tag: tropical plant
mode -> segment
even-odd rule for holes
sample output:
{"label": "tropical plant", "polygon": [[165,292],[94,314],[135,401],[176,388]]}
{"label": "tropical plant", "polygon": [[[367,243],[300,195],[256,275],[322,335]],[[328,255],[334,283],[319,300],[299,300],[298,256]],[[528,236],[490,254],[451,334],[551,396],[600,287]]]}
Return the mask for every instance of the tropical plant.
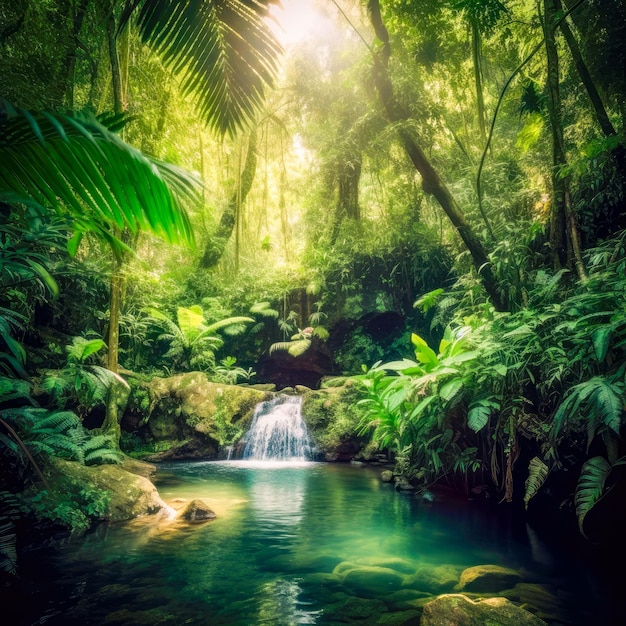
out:
{"label": "tropical plant", "polygon": [[359,403],[366,411],[359,427],[362,433],[370,431],[375,442],[394,453],[407,476],[418,480],[423,489],[447,476],[475,471],[481,466],[476,456],[477,449],[460,439],[458,432],[462,425],[454,422],[455,412],[462,401],[468,380],[466,369],[480,355],[472,346],[469,327],[454,329],[447,327],[436,353],[422,337],[414,333],[411,337],[416,360],[405,359],[386,363],[377,363],[359,379],[366,392],[366,397]]}
{"label": "tropical plant", "polygon": [[[121,457],[114,441],[106,435],[92,435],[85,430],[79,417],[71,411],[61,410],[53,411],[43,408],[26,406],[13,409],[6,409],[0,412],[0,417],[14,428],[33,456],[41,458],[53,456],[75,461],[87,465],[119,462]],[[24,449],[11,438],[1,435],[1,440],[14,455],[20,456]]]}
{"label": "tropical plant", "polygon": [[24,330],[36,303],[50,297],[55,298],[59,292],[58,286],[48,269],[53,250],[64,248],[67,240],[67,224],[63,219],[44,220],[41,211],[33,207],[28,207],[22,211],[12,210],[10,206],[0,201],[2,212],[0,219],[0,369],[3,373],[25,377],[26,352],[20,342],[16,339],[16,335]]}
{"label": "tropical plant", "polygon": [[237,335],[243,332],[246,324],[255,322],[253,318],[243,316],[229,317],[207,325],[202,308],[198,305],[194,305],[188,308],[178,307],[175,322],[162,312],[153,307],[148,310],[149,317],[155,324],[166,330],[157,338],[169,342],[169,350],[163,357],[168,359],[178,371],[188,371],[194,368],[209,370],[215,366],[215,353],[223,344],[223,339],[218,335],[219,331],[232,335]]}
{"label": "tropical plant", "polygon": [[109,243],[118,255],[127,248],[114,233],[114,228],[128,228],[131,232],[146,229],[172,242],[192,243],[193,237],[187,217],[179,202],[178,197],[195,199],[196,179],[174,166],[152,160],[121,140],[116,132],[128,121],[125,116],[94,116],[88,113],[61,114],[20,109],[4,103],[5,118],[0,122],[0,200],[8,204],[34,205],[70,217],[74,233],[68,244],[69,253],[75,253],[84,233],[93,233]]}
{"label": "tropical plant", "polygon": [[181,0],[139,0],[127,3],[121,19],[121,28],[134,16],[143,40],[157,50],[174,73],[181,75],[183,92],[194,96],[199,111],[210,127],[222,134],[233,134],[254,119],[254,115],[263,102],[266,89],[272,85],[278,59],[281,49],[266,19],[268,7],[275,0],[216,0],[192,3]]}
{"label": "tropical plant", "polygon": [[256,373],[252,368],[245,369],[242,367],[236,365],[237,359],[231,355],[221,360],[219,364],[215,366],[212,375],[213,380],[217,382],[222,382],[228,384],[236,384],[241,381],[249,382],[254,377]]}
{"label": "tropical plant", "polygon": [[82,337],[74,337],[71,344],[65,347],[67,358],[66,364],[61,370],[49,370],[45,372],[39,385],[40,390],[50,395],[53,403],[60,409],[66,408],[70,404],[82,414],[88,413],[96,404],[105,402],[109,388],[116,383],[128,388],[126,381],[117,374],[101,366],[88,363],[88,359],[107,346],[102,339],[89,339]]}

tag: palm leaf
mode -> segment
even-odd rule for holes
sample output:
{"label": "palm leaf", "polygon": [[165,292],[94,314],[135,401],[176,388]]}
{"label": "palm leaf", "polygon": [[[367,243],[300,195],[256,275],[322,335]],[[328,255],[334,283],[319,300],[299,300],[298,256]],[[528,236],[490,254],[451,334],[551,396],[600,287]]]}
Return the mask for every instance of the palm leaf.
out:
{"label": "palm leaf", "polygon": [[139,151],[124,142],[92,115],[37,112],[14,108],[5,103],[7,118],[0,126],[0,196],[10,195],[13,201],[23,201],[70,214],[76,229],[80,232],[91,231],[121,250],[124,246],[112,236],[111,227],[127,228],[134,232],[145,229],[173,243],[193,243],[193,236],[188,218],[170,187],[177,181],[176,191],[192,189],[196,181],[191,175],[151,160]]}
{"label": "palm leaf", "polygon": [[534,497],[544,483],[548,476],[549,472],[549,468],[542,460],[537,457],[533,457],[529,463],[529,474],[525,482],[525,492],[524,499],[525,507],[527,508],[530,500]]}
{"label": "palm leaf", "polygon": [[272,318],[277,319],[279,316],[279,311],[272,308],[269,302],[264,301],[262,302],[258,302],[254,304],[250,307],[250,312],[254,314],[258,314],[264,317]]}
{"label": "palm leaf", "polygon": [[[140,0],[136,19],[142,39],[154,47],[163,57],[165,64],[182,77],[182,92],[195,95],[198,110],[212,129],[222,134],[232,135],[251,121],[263,102],[265,89],[272,84],[280,49],[265,19],[268,5],[271,0]],[[131,17],[129,11],[123,16],[122,25]]]}
{"label": "palm leaf", "polygon": [[209,325],[203,330],[203,334],[210,333],[208,334],[214,333],[220,330],[228,328],[229,326],[233,326],[238,327],[243,324],[249,323],[253,323],[255,321],[253,318],[242,316],[237,316],[235,317],[225,318],[225,319],[215,322]]}
{"label": "palm leaf", "polygon": [[584,520],[587,514],[593,507],[603,494],[605,482],[612,469],[611,466],[605,458],[597,456],[592,458],[585,462],[582,468],[575,494],[575,499],[576,511],[580,532],[585,535],[583,528]]}

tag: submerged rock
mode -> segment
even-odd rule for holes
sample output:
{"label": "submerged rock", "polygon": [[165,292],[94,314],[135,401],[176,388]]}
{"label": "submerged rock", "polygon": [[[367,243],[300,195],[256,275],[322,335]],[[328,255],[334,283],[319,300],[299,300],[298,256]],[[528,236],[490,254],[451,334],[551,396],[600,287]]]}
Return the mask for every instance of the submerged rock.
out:
{"label": "submerged rock", "polygon": [[200,499],[195,499],[191,501],[179,512],[178,517],[184,521],[193,522],[202,522],[211,520],[217,517],[216,513],[211,509],[207,503]]}
{"label": "submerged rock", "polygon": [[431,567],[425,566],[421,567],[411,576],[408,575],[403,586],[410,589],[415,589],[433,594],[437,594],[452,591],[459,581],[459,570],[451,565],[443,565]]}
{"label": "submerged rock", "polygon": [[394,570],[403,574],[413,574],[416,570],[416,563],[399,557],[363,557],[355,560],[355,565],[359,566],[363,565],[386,568]]}
{"label": "submerged rock", "polygon": [[466,569],[461,574],[459,585],[456,590],[468,591],[481,593],[486,592],[499,592],[510,588],[521,582],[523,578],[520,573],[512,569],[490,564],[471,567]]}
{"label": "submerged rock", "polygon": [[400,589],[404,580],[404,576],[398,572],[389,568],[370,566],[359,566],[345,572],[342,576],[343,585],[357,595],[368,597],[371,596],[382,595],[396,591]]}
{"label": "submerged rock", "polygon": [[462,594],[449,594],[440,596],[424,605],[420,626],[487,626],[545,626],[546,622],[505,598],[490,598],[474,601]]}

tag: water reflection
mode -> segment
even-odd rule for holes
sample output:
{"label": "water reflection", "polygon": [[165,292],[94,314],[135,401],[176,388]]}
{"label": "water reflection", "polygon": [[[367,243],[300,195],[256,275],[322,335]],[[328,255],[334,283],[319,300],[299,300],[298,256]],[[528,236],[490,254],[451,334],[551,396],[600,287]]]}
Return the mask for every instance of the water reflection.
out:
{"label": "water reflection", "polygon": [[[586,615],[583,605],[607,606],[591,575],[569,558],[565,566],[538,537],[512,528],[491,511],[488,516],[464,503],[437,501],[430,505],[395,492],[392,486],[381,483],[376,470],[313,463],[300,465],[213,462],[169,464],[160,468],[160,494],[166,499],[202,497],[219,515],[215,521],[191,528],[166,530],[133,524],[107,526],[77,542],[31,556],[32,564],[23,561],[30,583],[39,590],[39,605],[32,603],[30,619],[15,624],[57,626],[157,624],[211,626],[231,626],[348,623],[374,623],[384,617],[387,623],[400,623],[402,609],[376,588],[376,581],[345,578],[346,567],[370,568],[391,568],[408,585],[418,569],[443,567],[459,572],[465,567],[491,563],[523,570],[526,583],[548,583],[562,601],[559,607],[576,609],[564,624],[618,624],[598,615],[595,622]],[[377,616],[374,622],[364,618],[366,608]],[[343,566],[343,579],[334,569]]]}
{"label": "water reflection", "polygon": [[289,536],[295,536],[303,519],[303,509],[309,476],[307,469],[303,467],[292,467],[290,468],[259,469],[250,473],[248,482],[251,511],[260,523],[274,527],[282,527],[284,532],[289,529]]}

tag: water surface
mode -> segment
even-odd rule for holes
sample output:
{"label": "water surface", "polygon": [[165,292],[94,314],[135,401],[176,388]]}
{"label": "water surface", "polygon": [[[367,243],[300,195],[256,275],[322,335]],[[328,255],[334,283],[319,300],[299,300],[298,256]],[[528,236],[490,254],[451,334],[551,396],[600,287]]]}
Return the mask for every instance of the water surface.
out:
{"label": "water surface", "polygon": [[419,624],[420,593],[399,587],[376,589],[344,584],[332,571],[343,561],[358,567],[382,566],[397,573],[410,589],[410,574],[420,568],[450,566],[458,572],[473,565],[492,564],[519,569],[527,583],[543,585],[553,599],[543,609],[555,624],[615,624],[601,584],[575,555],[554,554],[523,524],[514,524],[461,502],[427,502],[395,492],[392,486],[379,481],[379,471],[365,467],[313,463],[195,462],[160,465],[156,482],[163,498],[175,506],[194,498],[204,498],[219,516],[214,521],[189,527],[151,518],[124,524],[102,526],[83,540],[44,550],[30,556],[27,564],[36,594],[26,623],[70,626],[92,624],[128,625],[133,624],[259,625],[326,624]]}

